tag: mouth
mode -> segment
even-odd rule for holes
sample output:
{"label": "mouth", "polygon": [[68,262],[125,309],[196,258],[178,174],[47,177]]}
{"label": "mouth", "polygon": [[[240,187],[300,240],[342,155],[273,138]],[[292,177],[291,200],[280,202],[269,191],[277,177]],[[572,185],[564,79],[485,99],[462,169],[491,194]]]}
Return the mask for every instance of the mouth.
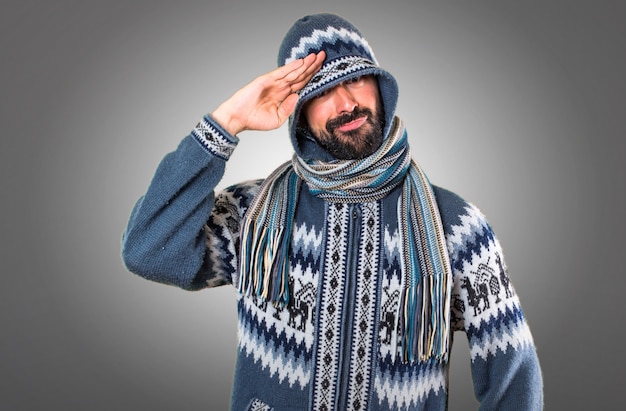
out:
{"label": "mouth", "polygon": [[343,124],[336,128],[340,131],[343,132],[347,132],[355,130],[362,126],[367,120],[367,116],[363,116],[351,121]]}

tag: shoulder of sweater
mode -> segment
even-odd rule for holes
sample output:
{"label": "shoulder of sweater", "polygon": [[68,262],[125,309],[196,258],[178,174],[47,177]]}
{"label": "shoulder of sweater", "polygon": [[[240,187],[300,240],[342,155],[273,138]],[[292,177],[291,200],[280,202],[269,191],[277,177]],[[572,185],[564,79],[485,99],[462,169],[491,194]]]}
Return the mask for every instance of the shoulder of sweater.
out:
{"label": "shoulder of sweater", "polygon": [[463,215],[467,213],[466,208],[472,207],[470,203],[456,193],[440,186],[432,185],[433,189],[441,217],[447,223],[451,225],[458,225],[458,219]]}
{"label": "shoulder of sweater", "polygon": [[445,230],[447,233],[451,227],[465,225],[464,221],[468,218],[481,226],[489,226],[486,218],[476,205],[466,200],[456,193],[444,188],[437,186],[432,186]]}
{"label": "shoulder of sweater", "polygon": [[216,193],[216,206],[231,204],[235,206],[239,211],[240,215],[244,213],[258,193],[263,180],[261,178],[256,180],[248,180],[233,184]]}
{"label": "shoulder of sweater", "polygon": [[256,193],[264,180],[262,179],[253,179],[249,180],[243,181],[230,185],[222,190],[223,193],[228,193],[235,196],[243,195],[247,195],[251,192]]}

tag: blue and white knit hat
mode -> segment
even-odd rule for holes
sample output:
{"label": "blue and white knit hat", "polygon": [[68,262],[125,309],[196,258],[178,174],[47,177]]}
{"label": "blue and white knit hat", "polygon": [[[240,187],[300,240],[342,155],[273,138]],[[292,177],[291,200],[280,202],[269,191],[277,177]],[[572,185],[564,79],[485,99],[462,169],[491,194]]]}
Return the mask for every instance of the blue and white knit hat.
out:
{"label": "blue and white knit hat", "polygon": [[300,99],[289,121],[290,135],[297,154],[306,159],[314,158],[328,161],[328,155],[312,138],[308,139],[304,136],[298,136],[298,122],[303,104],[310,99],[348,79],[364,75],[375,74],[377,77],[385,115],[385,126],[384,133],[387,137],[393,122],[398,96],[398,87],[395,78],[380,67],[369,44],[356,27],[342,17],[333,14],[324,13],[306,16],[296,21],[286,35],[279,50],[278,65],[281,66],[295,60],[320,51],[325,51],[326,57],[321,69],[299,93]]}

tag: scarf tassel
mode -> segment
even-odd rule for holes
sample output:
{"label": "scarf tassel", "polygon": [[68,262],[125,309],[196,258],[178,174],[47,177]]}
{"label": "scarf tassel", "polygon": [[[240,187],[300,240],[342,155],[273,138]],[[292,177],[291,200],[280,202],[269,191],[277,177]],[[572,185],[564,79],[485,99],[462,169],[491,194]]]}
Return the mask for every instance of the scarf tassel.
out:
{"label": "scarf tassel", "polygon": [[440,362],[448,360],[449,350],[450,293],[451,277],[445,244],[442,243],[443,231],[433,195],[426,177],[415,164],[409,171],[407,180],[404,185],[398,211],[401,223],[404,251],[404,270],[406,276],[397,316],[400,322],[402,359],[406,363],[433,360]]}
{"label": "scarf tassel", "polygon": [[451,273],[441,221],[430,183],[419,167],[411,161],[403,124],[396,118],[390,135],[378,158],[364,161],[333,164],[307,164],[297,157],[277,169],[266,181],[250,206],[242,224],[239,289],[242,294],[255,295],[277,306],[285,306],[289,300],[289,253],[298,195],[303,180],[312,194],[328,201],[347,202],[377,201],[399,184],[404,185],[397,212],[403,239],[403,271],[406,275],[396,318],[401,348],[401,360],[406,363],[437,361],[448,361],[449,352]]}
{"label": "scarf tassel", "polygon": [[[287,187],[283,201],[274,202],[270,207],[271,212],[246,220],[243,225],[242,234],[241,258],[239,290],[243,294],[254,295],[271,302],[278,307],[284,307],[289,301],[290,296],[289,285],[289,252],[292,228],[296,205],[294,200],[300,185],[296,176],[293,172],[285,183]],[[280,223],[275,225],[273,217],[279,215]]]}
{"label": "scarf tassel", "polygon": [[446,292],[442,293],[446,288],[445,281],[433,275],[426,275],[421,278],[419,284],[406,287],[403,291],[399,308],[401,312],[399,317],[400,321],[402,358],[404,363],[412,364],[418,361],[434,360],[438,362],[445,362],[448,358],[448,327],[448,320],[447,311],[443,308],[446,303]]}

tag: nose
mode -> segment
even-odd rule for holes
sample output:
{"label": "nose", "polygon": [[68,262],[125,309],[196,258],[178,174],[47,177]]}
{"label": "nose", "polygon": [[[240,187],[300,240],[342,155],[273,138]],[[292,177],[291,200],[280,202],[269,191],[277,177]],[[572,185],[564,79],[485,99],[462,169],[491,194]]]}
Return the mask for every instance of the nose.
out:
{"label": "nose", "polygon": [[335,88],[334,92],[334,96],[336,108],[338,114],[349,112],[351,112],[359,105],[352,93],[342,83]]}

